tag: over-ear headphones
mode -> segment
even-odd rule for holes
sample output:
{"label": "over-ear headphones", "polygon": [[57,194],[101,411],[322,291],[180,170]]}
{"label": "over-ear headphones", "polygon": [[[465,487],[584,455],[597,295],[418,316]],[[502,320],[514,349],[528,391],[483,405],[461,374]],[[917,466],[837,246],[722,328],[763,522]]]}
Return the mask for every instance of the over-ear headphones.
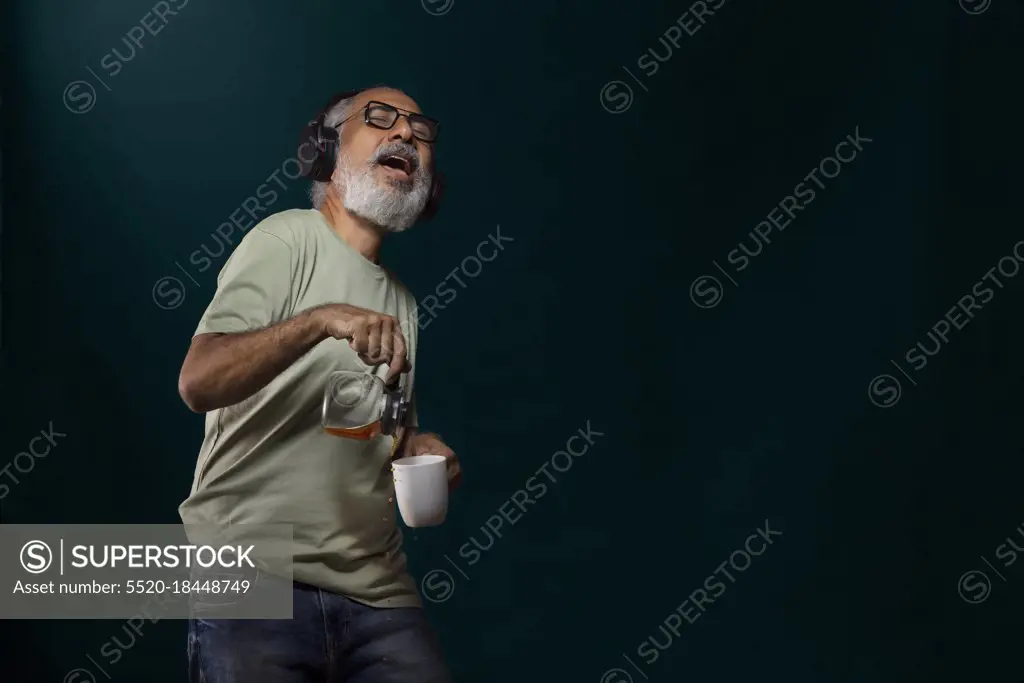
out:
{"label": "over-ear headphones", "polygon": [[[303,175],[313,181],[329,182],[336,166],[340,142],[339,129],[325,124],[326,116],[335,105],[344,100],[352,98],[365,90],[361,89],[344,91],[333,96],[321,110],[315,119],[311,120],[303,130],[300,142],[298,158],[303,166]],[[433,218],[439,210],[445,187],[444,178],[437,169],[435,152],[430,196],[418,220],[422,223]],[[310,142],[314,145],[313,159],[308,159],[302,152]]]}

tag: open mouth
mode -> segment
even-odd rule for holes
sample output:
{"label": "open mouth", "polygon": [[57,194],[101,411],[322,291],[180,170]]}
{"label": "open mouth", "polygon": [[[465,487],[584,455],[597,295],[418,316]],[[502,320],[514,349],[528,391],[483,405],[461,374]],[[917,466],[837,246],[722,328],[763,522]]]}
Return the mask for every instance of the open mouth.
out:
{"label": "open mouth", "polygon": [[408,176],[412,173],[414,165],[410,159],[397,155],[386,155],[379,163],[384,167],[399,171]]}

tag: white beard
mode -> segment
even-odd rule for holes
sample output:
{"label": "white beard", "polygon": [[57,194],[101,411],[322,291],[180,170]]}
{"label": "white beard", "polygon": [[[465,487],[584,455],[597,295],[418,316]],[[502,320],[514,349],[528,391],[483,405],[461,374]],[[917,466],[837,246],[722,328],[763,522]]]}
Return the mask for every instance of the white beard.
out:
{"label": "white beard", "polygon": [[376,174],[377,165],[371,162],[359,168],[343,155],[338,160],[337,171],[332,182],[343,199],[343,206],[351,213],[389,232],[402,232],[414,224],[426,206],[431,190],[431,173],[421,166],[413,173],[409,184],[404,184],[378,181]]}

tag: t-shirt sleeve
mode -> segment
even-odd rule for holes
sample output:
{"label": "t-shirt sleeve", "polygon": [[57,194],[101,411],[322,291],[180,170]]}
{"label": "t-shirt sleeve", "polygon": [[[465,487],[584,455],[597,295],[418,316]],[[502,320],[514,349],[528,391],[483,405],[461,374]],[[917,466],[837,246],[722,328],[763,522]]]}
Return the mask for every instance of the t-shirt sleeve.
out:
{"label": "t-shirt sleeve", "polygon": [[282,238],[261,229],[257,226],[240,242],[223,267],[218,277],[216,291],[194,334],[243,332],[267,327],[286,318],[290,306],[292,249]]}

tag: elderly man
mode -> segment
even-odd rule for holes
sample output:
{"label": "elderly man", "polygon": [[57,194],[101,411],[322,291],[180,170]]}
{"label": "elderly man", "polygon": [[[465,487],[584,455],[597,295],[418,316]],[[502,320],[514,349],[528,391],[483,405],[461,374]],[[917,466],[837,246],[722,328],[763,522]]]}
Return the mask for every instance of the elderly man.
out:
{"label": "elderly man", "polygon": [[407,568],[396,518],[390,460],[397,456],[430,453],[447,455],[452,486],[460,477],[457,458],[436,434],[419,432],[414,408],[402,434],[361,441],[330,436],[321,429],[319,409],[327,376],[332,370],[381,371],[411,402],[417,341],[416,300],[378,261],[383,236],[404,230],[436,213],[441,187],[433,153],[439,124],[421,113],[417,103],[399,90],[380,87],[337,94],[307,129],[299,156],[306,162],[314,208],[286,210],[268,217],[251,229],[222,268],[215,296],[201,319],[180,372],[179,391],[188,408],[205,414],[205,434],[190,495],[178,509],[186,525],[287,524],[294,529],[293,619],[289,620],[191,620],[188,653],[193,683],[440,683],[450,680]]}

